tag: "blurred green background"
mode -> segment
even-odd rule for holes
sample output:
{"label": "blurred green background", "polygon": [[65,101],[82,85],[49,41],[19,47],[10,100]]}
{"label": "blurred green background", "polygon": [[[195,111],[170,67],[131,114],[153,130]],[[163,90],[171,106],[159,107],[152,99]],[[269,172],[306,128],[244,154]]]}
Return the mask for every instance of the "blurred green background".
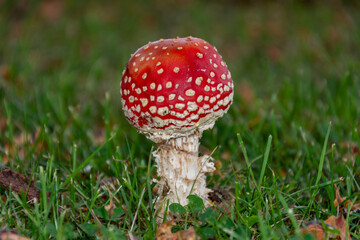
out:
{"label": "blurred green background", "polygon": [[22,1],[1,1],[1,45],[0,60],[3,68],[9,68],[8,84],[17,84],[19,93],[29,95],[29,90],[37,90],[55,94],[65,88],[70,93],[68,101],[73,103],[73,97],[103,97],[104,91],[110,91],[112,96],[119,99],[117,95],[121,72],[130,54],[145,43],[163,38],[194,36],[202,38],[215,45],[228,63],[238,87],[242,81],[247,83],[259,93],[271,94],[284,84],[286,78],[294,78],[304,74],[312,79],[313,86],[324,87],[325,79],[329,79],[342,75],[346,70],[358,68],[359,16],[359,9],[356,1],[350,3],[338,1],[192,1],[63,1]]}
{"label": "blurred green background", "polygon": [[[236,142],[235,132],[242,132],[254,148],[255,156],[262,153],[268,134],[274,134],[278,158],[288,155],[292,156],[298,151],[299,127],[310,134],[308,141],[322,141],[329,121],[333,122],[336,130],[331,135],[335,140],[351,141],[353,129],[358,126],[359,109],[358,105],[360,57],[359,51],[360,35],[359,1],[215,1],[147,1],[143,0],[127,1],[32,1],[1,1],[0,44],[0,63],[1,67],[0,94],[3,104],[4,100],[11,110],[15,133],[23,131],[33,132],[36,127],[45,123],[60,143],[59,153],[68,148],[74,142],[79,145],[85,156],[96,143],[91,136],[96,136],[107,126],[107,138],[112,130],[118,132],[114,146],[124,144],[124,136],[128,136],[136,143],[139,136],[123,117],[120,101],[119,86],[122,71],[131,54],[147,42],[165,38],[192,36],[200,37],[216,46],[229,66],[235,85],[235,101],[228,115],[219,121],[213,131],[206,131],[203,142],[206,147],[212,148],[216,145],[222,145],[232,153],[236,147],[230,143]],[[141,141],[145,142],[144,157],[148,154],[151,143],[140,136]],[[1,140],[6,143],[5,122],[3,118]],[[109,93],[109,108],[106,114],[105,92]],[[5,107],[0,107],[0,114],[5,117]],[[224,134],[217,134],[219,127]],[[236,160],[239,155],[231,153]],[[279,159],[279,164],[287,164]],[[293,152],[284,149],[294,148]]]}
{"label": "blurred green background", "polygon": [[[36,127],[45,123],[65,147],[73,142],[87,149],[97,143],[83,136],[95,135],[107,124],[108,135],[111,130],[118,131],[118,145],[124,144],[124,134],[136,142],[139,134],[125,121],[121,109],[119,87],[122,71],[131,54],[147,42],[164,38],[183,37],[191,35],[202,38],[216,46],[229,66],[235,85],[235,101],[228,115],[218,123],[213,132],[207,131],[203,141],[210,149],[219,144],[231,149],[231,141],[236,141],[235,132],[242,132],[259,152],[263,149],[268,134],[275,134],[275,147],[295,147],[299,138],[299,127],[321,142],[328,124],[331,120],[336,129],[332,136],[336,140],[346,141],[351,140],[352,132],[358,125],[359,68],[360,18],[358,1],[206,1],[157,1],[62,1],[58,0],[44,1],[1,1],[0,44],[0,63],[1,67],[0,90],[1,104],[6,103],[11,109],[15,132],[26,130],[33,133]],[[3,118],[1,140],[6,143],[5,124]],[[109,108],[106,114],[105,92],[109,93]],[[4,107],[0,107],[0,115],[7,115]],[[216,134],[220,127],[225,134]],[[290,152],[281,150],[280,155]],[[147,144],[152,144],[140,137]]]}
{"label": "blurred green background", "polygon": [[[239,117],[236,131],[244,130],[241,126],[248,123],[255,125],[261,110],[275,107],[276,113],[281,118],[288,116],[285,125],[295,120],[309,131],[319,121],[326,125],[330,119],[342,125],[357,124],[353,115],[359,112],[354,108],[350,111],[341,107],[330,107],[335,104],[341,105],[344,100],[343,92],[338,93],[343,77],[351,71],[358,81],[360,32],[359,1],[237,1],[233,0],[211,1],[163,1],[159,0],[151,1],[59,1],[2,0],[1,5],[0,37],[0,62],[1,68],[0,97],[17,106],[18,114],[13,114],[13,119],[23,122],[24,115],[29,114],[27,124],[35,126],[43,121],[41,113],[58,111],[49,122],[55,125],[67,119],[55,119],[67,116],[69,106],[78,107],[85,115],[81,122],[91,128],[97,123],[101,124],[104,118],[100,107],[104,102],[105,92],[109,92],[111,97],[110,104],[112,123],[127,127],[121,112],[119,86],[122,71],[131,53],[148,42],[164,38],[195,36],[206,40],[217,47],[229,65],[235,84],[235,103],[231,110],[233,116]],[[274,106],[269,104],[273,98],[279,98]],[[0,114],[6,114],[3,107]]]}

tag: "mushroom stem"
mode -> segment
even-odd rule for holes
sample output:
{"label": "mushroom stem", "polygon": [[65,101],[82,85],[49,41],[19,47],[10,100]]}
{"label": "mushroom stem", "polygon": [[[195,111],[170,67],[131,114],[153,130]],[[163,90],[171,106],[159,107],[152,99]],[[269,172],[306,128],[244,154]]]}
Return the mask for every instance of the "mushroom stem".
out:
{"label": "mushroom stem", "polygon": [[[169,140],[158,145],[158,149],[153,154],[158,167],[157,173],[161,178],[157,186],[159,198],[157,201],[155,206],[156,210],[160,210],[158,214],[159,218],[163,216],[164,211],[167,200],[169,200],[169,205],[173,203],[179,203],[184,206],[188,203],[187,196],[193,193],[206,200],[208,193],[212,191],[206,187],[206,173],[213,172],[215,169],[214,164],[211,157],[206,155],[198,157],[199,141],[202,133],[198,131],[187,137],[181,137]],[[205,201],[205,206],[209,205],[208,201]]]}

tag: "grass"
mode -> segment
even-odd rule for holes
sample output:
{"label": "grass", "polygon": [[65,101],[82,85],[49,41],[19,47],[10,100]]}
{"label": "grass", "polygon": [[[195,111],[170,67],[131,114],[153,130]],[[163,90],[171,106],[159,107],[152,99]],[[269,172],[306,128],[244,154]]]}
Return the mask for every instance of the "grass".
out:
{"label": "grass", "polygon": [[[153,204],[156,197],[152,192],[156,170],[151,154],[155,146],[127,123],[121,111],[119,88],[121,73],[131,53],[147,42],[163,38],[192,35],[203,38],[217,47],[230,68],[235,86],[234,102],[227,115],[217,121],[214,130],[204,132],[200,150],[206,154],[212,152],[219,170],[208,178],[209,187],[227,189],[234,197],[234,203],[212,209],[202,209],[197,197],[190,198],[194,207],[179,215],[182,220],[175,226],[177,230],[192,226],[202,238],[231,239],[300,239],[299,229],[312,220],[324,220],[337,213],[333,184],[337,184],[342,195],[353,201],[358,201],[360,190],[359,154],[360,58],[357,50],[360,43],[360,18],[356,11],[356,3],[335,1],[329,4],[290,1],[286,3],[241,4],[229,1],[132,1],[101,4],[96,1],[57,2],[53,5],[40,1],[29,4],[6,0],[1,7],[0,36],[0,166],[7,166],[33,179],[41,190],[40,202],[29,203],[23,195],[17,195],[4,188],[0,188],[0,227],[15,229],[21,234],[36,239],[123,239],[128,232],[145,239],[153,239],[158,226],[155,222]],[[359,213],[351,212],[345,217],[354,240],[360,238]]]}

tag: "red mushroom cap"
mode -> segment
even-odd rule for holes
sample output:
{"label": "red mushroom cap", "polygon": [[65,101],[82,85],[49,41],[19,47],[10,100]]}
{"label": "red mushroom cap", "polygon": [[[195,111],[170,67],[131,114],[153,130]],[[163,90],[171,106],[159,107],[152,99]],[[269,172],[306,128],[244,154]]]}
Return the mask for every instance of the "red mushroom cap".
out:
{"label": "red mushroom cap", "polygon": [[123,109],[126,117],[131,124],[153,141],[158,142],[172,138],[191,135],[197,129],[201,131],[212,128],[217,118],[221,117],[230,107],[233,97],[233,84],[230,72],[218,51],[207,42],[198,38],[188,37],[181,38],[161,40],[147,44],[136,51],[129,60],[125,69],[121,84],[121,89]]}

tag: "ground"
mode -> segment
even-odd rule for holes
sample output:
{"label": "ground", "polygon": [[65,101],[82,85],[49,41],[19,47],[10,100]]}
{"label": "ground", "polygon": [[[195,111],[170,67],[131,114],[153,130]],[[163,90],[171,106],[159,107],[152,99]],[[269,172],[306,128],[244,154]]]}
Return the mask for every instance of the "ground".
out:
{"label": "ground", "polygon": [[[173,206],[169,209],[179,216],[173,231],[193,228],[197,235],[203,238],[228,239],[300,239],[307,224],[343,215],[345,220],[344,226],[354,239],[360,239],[360,215],[355,207],[351,212],[351,204],[359,203],[360,189],[359,152],[360,74],[360,56],[358,52],[360,41],[360,25],[359,4],[355,1],[261,1],[257,3],[224,0],[216,1],[109,1],[105,3],[98,1],[8,1],[4,0],[0,9],[0,165],[2,169],[0,195],[0,227],[14,230],[21,235],[34,239],[121,239],[130,234],[145,239],[153,239],[158,228],[154,218],[154,199],[152,178],[156,177],[156,169],[151,153],[156,146],[130,126],[122,113],[119,89],[123,69],[131,54],[147,42],[165,38],[193,36],[205,39],[217,48],[229,66],[235,85],[234,102],[226,116],[216,122],[214,129],[204,132],[201,142],[201,153],[206,154],[212,153],[218,170],[207,178],[209,188],[217,189],[217,207],[202,210],[202,203],[193,195],[189,206]],[[39,196],[36,202],[6,183],[20,179],[29,191]],[[337,206],[336,187],[343,203]]]}

